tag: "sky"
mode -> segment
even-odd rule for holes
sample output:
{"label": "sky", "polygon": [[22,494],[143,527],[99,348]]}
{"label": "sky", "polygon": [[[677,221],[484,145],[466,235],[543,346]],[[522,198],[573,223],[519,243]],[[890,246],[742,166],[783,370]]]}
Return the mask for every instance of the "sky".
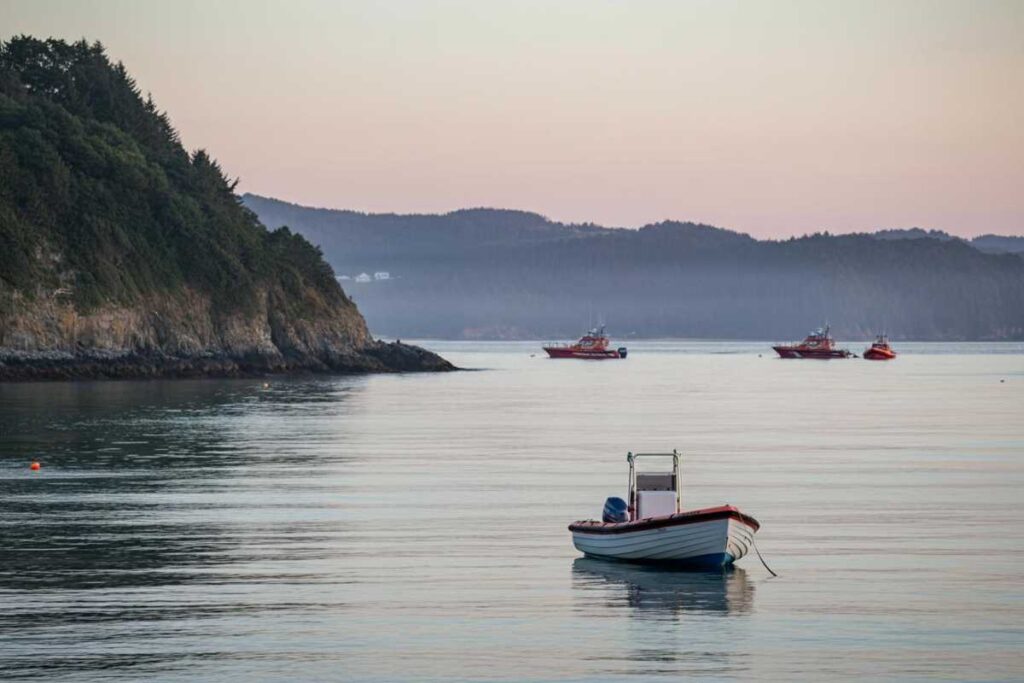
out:
{"label": "sky", "polygon": [[187,148],[207,148],[243,190],[308,205],[376,212],[440,212],[479,206],[532,210],[556,220],[633,227],[668,219],[703,222],[766,237],[918,226],[968,236],[984,233],[1024,234],[1024,0],[752,1],[692,0],[612,2],[599,0],[401,2],[324,0],[108,1],[0,0],[0,40],[18,34],[99,40],[170,116]]}

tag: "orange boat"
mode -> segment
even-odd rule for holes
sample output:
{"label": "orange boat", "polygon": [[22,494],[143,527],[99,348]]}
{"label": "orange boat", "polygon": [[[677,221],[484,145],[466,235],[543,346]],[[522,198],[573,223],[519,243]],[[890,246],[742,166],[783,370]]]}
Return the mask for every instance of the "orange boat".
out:
{"label": "orange boat", "polygon": [[550,358],[604,359],[614,359],[627,358],[627,347],[609,348],[609,339],[605,334],[603,325],[598,328],[594,328],[573,344],[553,344],[542,347]]}
{"label": "orange boat", "polygon": [[883,334],[878,336],[869,348],[863,354],[863,359],[876,360],[887,360],[894,359],[897,354],[890,346],[886,335]]}

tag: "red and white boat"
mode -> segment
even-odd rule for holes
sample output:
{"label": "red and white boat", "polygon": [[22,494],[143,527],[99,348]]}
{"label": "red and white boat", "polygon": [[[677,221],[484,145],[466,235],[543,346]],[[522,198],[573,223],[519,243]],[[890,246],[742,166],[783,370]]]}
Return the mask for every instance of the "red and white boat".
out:
{"label": "red and white boat", "polygon": [[847,358],[854,356],[849,350],[837,348],[834,340],[830,335],[830,328],[826,323],[826,326],[810,333],[802,342],[790,344],[781,344],[772,347],[781,358],[822,359]]}
{"label": "red and white boat", "polygon": [[878,336],[869,349],[865,350],[863,354],[863,359],[876,360],[887,360],[894,359],[897,354],[891,347],[888,341],[887,336],[883,334]]}
{"label": "red and white boat", "polygon": [[[670,453],[646,454],[628,454],[629,470],[629,504],[615,497],[607,499],[602,520],[576,521],[569,525],[575,547],[589,557],[638,563],[659,564],[685,569],[710,569],[729,566],[746,555],[753,544],[753,536],[760,526],[758,521],[731,505],[686,511],[680,509],[679,455],[674,451]],[[671,457],[672,472],[637,472],[635,462],[640,457]]]}
{"label": "red and white boat", "polygon": [[551,358],[604,359],[614,359],[627,358],[627,347],[609,348],[609,339],[605,334],[604,325],[591,330],[576,342],[572,344],[552,344],[542,347]]}

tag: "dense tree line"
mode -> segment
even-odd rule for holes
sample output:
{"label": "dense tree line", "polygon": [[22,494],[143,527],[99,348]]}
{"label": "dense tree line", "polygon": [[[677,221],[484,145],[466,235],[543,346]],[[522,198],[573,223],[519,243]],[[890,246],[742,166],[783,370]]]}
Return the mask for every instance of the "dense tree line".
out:
{"label": "dense tree line", "polygon": [[[210,295],[222,312],[243,311],[253,307],[258,286],[271,282],[289,292],[317,291],[319,303],[340,304],[348,302],[316,247],[286,228],[268,232],[253,213],[242,206],[222,168],[204,151],[186,152],[166,113],[159,111],[152,99],[143,95],[122,64],[110,62],[101,43],[40,40],[22,35],[0,44],[0,298],[0,307],[59,291],[83,311],[107,303],[130,304],[156,292],[174,292],[186,285]],[[304,304],[297,298],[290,302],[299,314]]]}

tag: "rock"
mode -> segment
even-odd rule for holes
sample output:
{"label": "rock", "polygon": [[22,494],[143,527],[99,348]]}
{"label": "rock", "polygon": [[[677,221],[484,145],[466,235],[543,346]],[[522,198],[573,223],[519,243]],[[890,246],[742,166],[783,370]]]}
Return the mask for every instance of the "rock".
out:
{"label": "rock", "polygon": [[435,354],[419,347],[406,344],[400,342],[388,343],[381,341],[377,341],[363,349],[363,354],[378,360],[385,367],[397,372],[448,371],[456,369],[450,362]]}
{"label": "rock", "polygon": [[31,306],[0,318],[0,381],[258,376],[282,373],[318,373],[425,372],[455,370],[448,361],[422,348],[399,343],[393,344],[372,340],[355,305],[323,307],[310,317],[290,316],[274,291],[260,296],[261,308],[248,315],[219,316],[203,295],[191,290],[184,295],[152,298],[137,307],[104,307],[84,315],[60,301],[36,299]]}

